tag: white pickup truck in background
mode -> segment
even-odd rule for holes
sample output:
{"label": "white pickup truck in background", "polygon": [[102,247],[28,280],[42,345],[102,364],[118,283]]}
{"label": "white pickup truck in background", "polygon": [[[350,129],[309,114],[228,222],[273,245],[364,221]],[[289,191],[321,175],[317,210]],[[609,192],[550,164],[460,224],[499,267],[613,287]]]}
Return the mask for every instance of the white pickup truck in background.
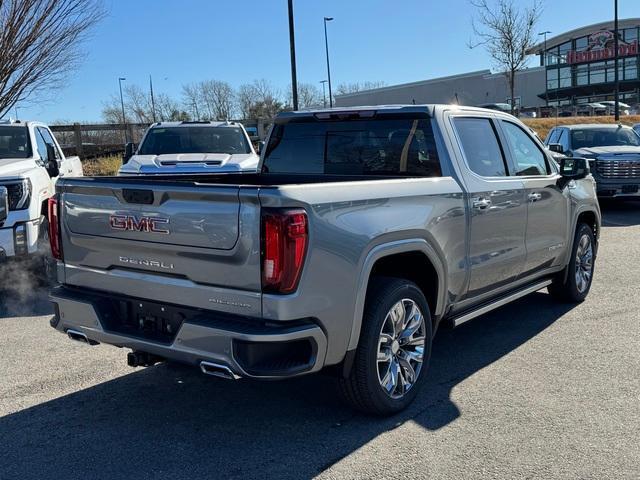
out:
{"label": "white pickup truck in background", "polygon": [[39,122],[8,120],[0,122],[0,264],[11,258],[25,258],[37,252],[40,246],[48,245],[47,236],[48,217],[47,201],[55,193],[55,183],[59,177],[73,177],[82,176],[83,172],[79,157],[66,157],[48,126]]}
{"label": "white pickup truck in background", "polygon": [[181,122],[159,122],[150,126],[136,150],[133,143],[127,144],[122,166],[119,171],[119,175],[159,174],[240,173],[256,173],[260,156],[255,151],[246,130],[240,123],[234,122],[194,121],[183,121]]}

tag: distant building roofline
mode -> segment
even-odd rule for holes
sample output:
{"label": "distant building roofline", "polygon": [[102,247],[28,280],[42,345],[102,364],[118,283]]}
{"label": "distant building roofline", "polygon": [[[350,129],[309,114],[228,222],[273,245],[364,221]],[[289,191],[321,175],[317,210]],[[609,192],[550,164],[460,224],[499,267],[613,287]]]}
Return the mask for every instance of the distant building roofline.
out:
{"label": "distant building roofline", "polygon": [[[597,23],[577,28],[553,37],[547,39],[547,49],[553,48],[570,40],[594,33],[601,30],[614,30],[614,21],[612,20]],[[627,28],[640,26],[640,18],[619,19],[619,30]],[[526,51],[528,55],[539,54],[544,50],[544,40]]]}

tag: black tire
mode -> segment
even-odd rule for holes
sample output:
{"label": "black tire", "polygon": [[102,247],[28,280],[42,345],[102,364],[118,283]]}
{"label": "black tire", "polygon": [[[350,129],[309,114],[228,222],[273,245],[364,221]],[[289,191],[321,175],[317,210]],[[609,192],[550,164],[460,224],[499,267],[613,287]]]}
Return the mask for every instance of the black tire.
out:
{"label": "black tire", "polygon": [[48,219],[45,217],[40,227],[38,242],[38,250],[35,254],[31,262],[31,272],[38,282],[39,286],[47,287],[55,283],[55,261],[52,257],[49,239],[49,226]]}
{"label": "black tire", "polygon": [[[590,290],[594,275],[596,245],[593,230],[586,224],[579,224],[576,229],[571,252],[571,258],[567,268],[556,277],[548,288],[549,293],[556,299],[563,302],[572,303],[580,303],[585,300]],[[579,286],[576,271],[578,251],[581,243],[586,236],[591,248],[591,268],[589,278],[585,285]]]}
{"label": "black tire", "polygon": [[[362,327],[353,365],[347,378],[338,378],[340,393],[344,401],[354,408],[364,413],[376,415],[390,415],[405,409],[415,398],[420,388],[425,381],[430,359],[432,343],[432,323],[428,304],[422,291],[412,282],[402,279],[382,277],[376,277],[371,280],[364,311]],[[424,320],[424,327],[420,327],[417,339],[421,338],[424,331],[423,354],[421,368],[416,363],[417,377],[412,385],[406,392],[402,392],[403,388],[399,387],[401,396],[395,398],[382,387],[378,363],[378,353],[383,328],[388,325],[387,315],[393,307],[404,299],[413,301],[420,311]],[[410,378],[409,371],[403,367],[402,362],[397,364],[397,383]],[[394,340],[393,345],[388,350],[395,359],[396,354],[401,355]],[[387,372],[392,371],[390,362]],[[417,348],[413,346],[404,348]]]}

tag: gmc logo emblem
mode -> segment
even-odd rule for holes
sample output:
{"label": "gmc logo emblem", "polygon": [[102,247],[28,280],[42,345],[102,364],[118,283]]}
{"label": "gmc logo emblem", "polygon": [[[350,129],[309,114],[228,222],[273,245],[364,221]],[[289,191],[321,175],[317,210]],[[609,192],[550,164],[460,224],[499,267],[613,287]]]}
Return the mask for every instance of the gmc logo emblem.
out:
{"label": "gmc logo emblem", "polygon": [[162,227],[163,225],[167,225],[171,222],[168,218],[141,216],[140,218],[133,215],[110,215],[110,225],[112,229],[122,231],[134,231],[150,233],[168,234],[171,232],[167,229]]}

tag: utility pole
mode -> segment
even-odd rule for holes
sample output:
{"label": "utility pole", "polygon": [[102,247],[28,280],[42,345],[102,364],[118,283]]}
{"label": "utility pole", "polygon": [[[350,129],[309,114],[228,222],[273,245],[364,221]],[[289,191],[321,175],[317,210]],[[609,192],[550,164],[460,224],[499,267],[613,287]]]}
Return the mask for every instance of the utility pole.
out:
{"label": "utility pole", "polygon": [[122,115],[122,119],[124,126],[124,138],[125,144],[128,143],[127,132],[127,125],[124,106],[122,88],[122,81],[126,80],[126,78],[124,77],[119,77],[118,82],[119,80],[119,86],[121,103]]}
{"label": "utility pole", "polygon": [[153,121],[155,124],[156,120],[156,112],[154,94],[153,88],[152,77],[153,76],[149,75],[150,90],[150,94],[152,107],[152,115]]}
{"label": "utility pole", "polygon": [[615,63],[614,65],[615,71],[615,120],[617,123],[620,119],[619,98],[619,73],[618,69],[619,61],[619,36],[618,13],[618,0],[614,0],[614,37]]}
{"label": "utility pole", "polygon": [[288,13],[289,29],[290,45],[291,67],[292,86],[293,108],[294,110],[298,110],[297,74],[296,69],[295,44],[294,22],[293,5],[293,0],[288,0]]}
{"label": "utility pole", "polygon": [[329,103],[331,109],[333,106],[332,89],[330,68],[329,55],[328,43],[327,30],[327,22],[332,21],[334,17],[324,17],[324,25],[325,45],[326,53],[327,73],[329,96]]}

